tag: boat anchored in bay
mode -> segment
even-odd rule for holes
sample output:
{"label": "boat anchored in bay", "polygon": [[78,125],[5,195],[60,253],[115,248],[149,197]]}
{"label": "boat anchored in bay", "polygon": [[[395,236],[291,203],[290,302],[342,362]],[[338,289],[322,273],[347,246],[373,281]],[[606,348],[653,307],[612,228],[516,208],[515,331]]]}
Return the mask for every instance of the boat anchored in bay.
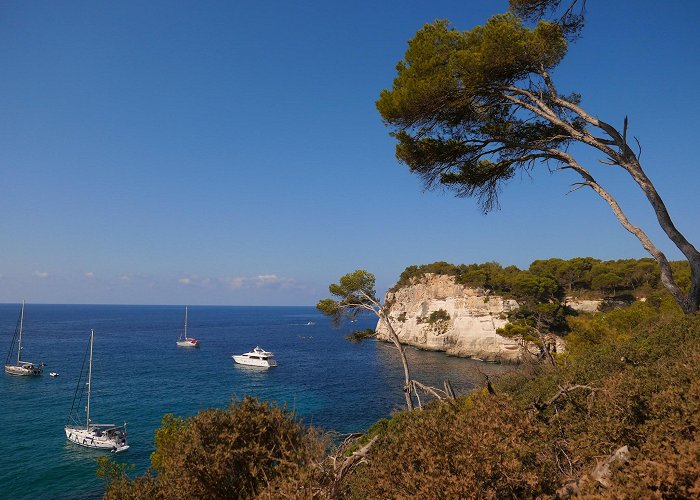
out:
{"label": "boat anchored in bay", "polygon": [[[4,367],[4,372],[11,375],[24,376],[36,376],[41,375],[43,371],[44,363],[37,364],[21,359],[22,353],[22,343],[24,316],[24,311],[25,303],[23,300],[21,307],[20,314],[11,345],[10,350],[8,353]],[[16,362],[12,363],[14,347],[17,340],[17,355]]]}
{"label": "boat anchored in bay", "polygon": [[[120,426],[113,424],[93,424],[90,419],[93,349],[94,338],[94,331],[91,329],[89,345],[89,360],[87,376],[87,382],[83,383],[85,361],[78,380],[68,420],[74,425],[66,425],[64,430],[68,440],[74,443],[85,447],[106,450],[110,450],[115,453],[124,451],[128,449],[126,424]],[[81,424],[78,414],[84,391],[87,386],[87,398],[85,424]]]}
{"label": "boat anchored in bay", "polygon": [[266,351],[257,346],[250,352],[239,355],[233,355],[232,357],[235,362],[242,365],[261,367],[265,367],[265,368],[277,366],[277,363],[272,352]]}
{"label": "boat anchored in bay", "polygon": [[180,333],[178,340],[176,342],[177,346],[182,347],[193,347],[197,348],[200,347],[200,340],[193,338],[187,336],[188,320],[188,306],[185,309],[185,314],[183,328]]}

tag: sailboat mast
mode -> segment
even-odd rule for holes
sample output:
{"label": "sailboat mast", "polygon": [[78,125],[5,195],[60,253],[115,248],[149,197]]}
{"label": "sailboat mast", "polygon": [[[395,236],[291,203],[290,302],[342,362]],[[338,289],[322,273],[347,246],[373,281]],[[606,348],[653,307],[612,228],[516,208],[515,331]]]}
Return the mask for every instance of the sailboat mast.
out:
{"label": "sailboat mast", "polygon": [[184,329],[184,336],[186,340],[187,338],[187,332],[188,314],[188,307],[186,306],[185,316]]}
{"label": "sailboat mast", "polygon": [[18,347],[17,364],[19,365],[21,361],[22,341],[23,321],[25,302],[23,299],[22,304],[20,318],[19,334]]}
{"label": "sailboat mast", "polygon": [[86,430],[89,430],[90,414],[90,407],[91,385],[92,366],[93,350],[94,330],[91,329],[90,342],[90,356],[89,361],[88,384],[87,404],[86,415]]}

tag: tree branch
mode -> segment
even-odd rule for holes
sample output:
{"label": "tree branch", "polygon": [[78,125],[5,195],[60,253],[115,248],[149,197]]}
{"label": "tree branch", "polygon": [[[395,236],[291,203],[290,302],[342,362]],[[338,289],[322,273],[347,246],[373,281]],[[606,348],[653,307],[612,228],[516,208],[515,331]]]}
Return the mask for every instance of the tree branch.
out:
{"label": "tree branch", "polygon": [[[558,156],[562,162],[566,162],[570,167],[581,175],[589,186],[609,205],[615,216],[625,229],[635,236],[641,243],[644,248],[652,255],[659,265],[661,269],[661,277],[664,284],[677,302],[682,305],[687,304],[686,297],[674,281],[671,265],[664,253],[655,246],[643,230],[630,222],[615,199],[603,188],[595,180],[587,170],[577,163],[573,157],[566,153],[558,150],[552,149],[552,154]],[[700,265],[700,255],[698,264]]]}

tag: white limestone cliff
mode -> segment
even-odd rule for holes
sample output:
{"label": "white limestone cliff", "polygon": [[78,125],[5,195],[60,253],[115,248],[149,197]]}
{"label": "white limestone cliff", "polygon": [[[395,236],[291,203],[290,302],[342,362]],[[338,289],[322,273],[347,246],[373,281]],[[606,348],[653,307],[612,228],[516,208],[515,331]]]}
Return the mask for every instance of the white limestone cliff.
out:
{"label": "white limestone cliff", "polygon": [[[505,338],[496,333],[496,329],[506,324],[505,314],[519,306],[514,300],[487,294],[485,290],[457,284],[451,276],[427,274],[396,291],[387,293],[386,303],[390,304],[389,315],[401,343],[428,350],[443,351],[456,356],[477,358],[487,361],[517,362],[521,360],[522,348],[517,340]],[[450,318],[429,323],[430,314],[440,310],[447,312]],[[380,321],[377,326],[377,339],[388,340],[388,328]]]}

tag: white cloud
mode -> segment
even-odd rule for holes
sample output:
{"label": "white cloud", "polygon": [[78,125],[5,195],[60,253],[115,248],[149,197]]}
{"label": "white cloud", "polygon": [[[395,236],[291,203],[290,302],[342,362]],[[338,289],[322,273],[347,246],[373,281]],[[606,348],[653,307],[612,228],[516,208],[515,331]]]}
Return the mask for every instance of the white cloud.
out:
{"label": "white cloud", "polygon": [[32,274],[32,276],[43,279],[50,277],[48,272],[40,271],[34,271]]}
{"label": "white cloud", "polygon": [[94,279],[95,277],[95,276],[94,272],[86,272],[85,271],[84,276],[89,279]]}
{"label": "white cloud", "polygon": [[293,286],[297,283],[292,279],[286,278],[282,278],[274,274],[264,274],[266,275],[229,277],[221,280],[223,283],[234,289],[267,288],[288,288]]}
{"label": "white cloud", "polygon": [[212,284],[212,279],[207,277],[201,277],[197,275],[187,275],[178,279],[178,283],[182,285],[188,286],[203,287],[209,288]]}
{"label": "white cloud", "polygon": [[277,275],[272,274],[270,275],[260,275],[255,277],[254,280],[258,283],[262,284],[267,283],[271,283],[279,281],[279,279]]}

